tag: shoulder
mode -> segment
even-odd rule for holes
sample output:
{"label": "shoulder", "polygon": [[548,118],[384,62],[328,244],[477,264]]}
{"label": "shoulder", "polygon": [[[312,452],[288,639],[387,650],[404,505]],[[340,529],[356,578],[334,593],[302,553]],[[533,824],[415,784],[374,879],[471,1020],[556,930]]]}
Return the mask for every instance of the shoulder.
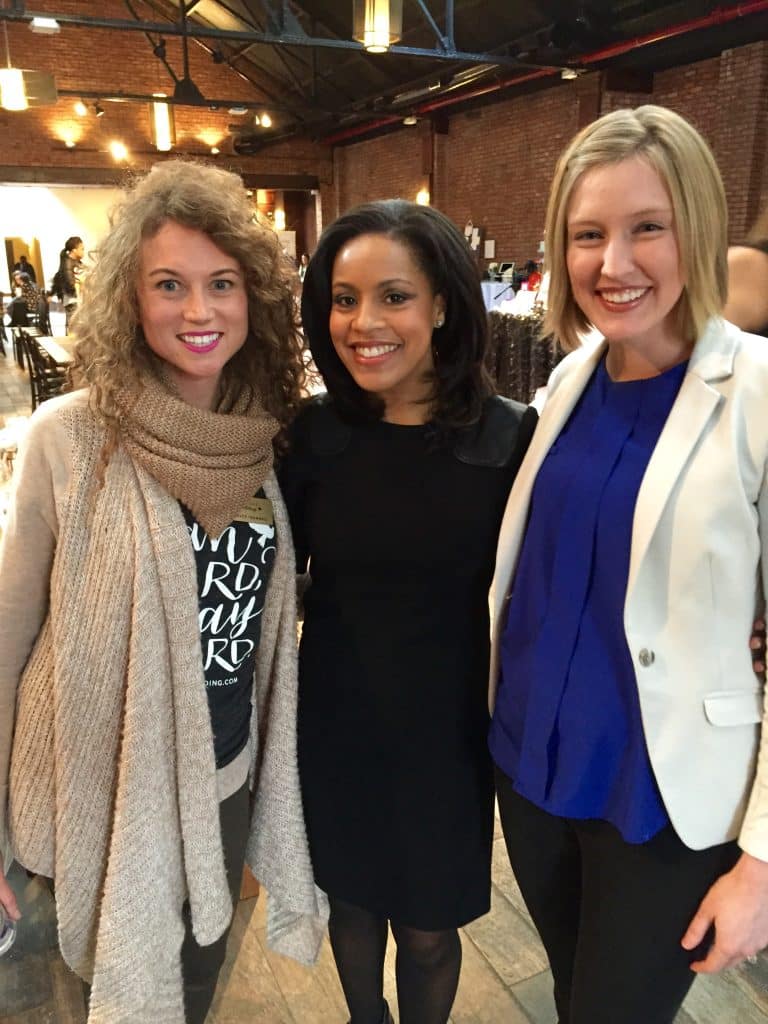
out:
{"label": "shoulder", "polygon": [[768,342],[765,337],[753,334],[743,330],[730,323],[723,321],[724,327],[735,335],[736,349],[735,372],[742,373],[758,374],[760,379],[767,389],[763,394],[768,393]]}
{"label": "shoulder", "polygon": [[689,371],[716,385],[718,389],[743,402],[754,402],[757,410],[763,408],[768,387],[768,342],[766,338],[748,333],[729,321],[719,318],[712,318],[696,344],[689,363]]}
{"label": "shoulder", "polygon": [[768,367],[768,343],[764,337],[749,332],[723,317],[713,317],[707,324],[694,349],[694,354],[701,350],[706,354],[714,352],[733,353],[734,359],[749,362],[757,367],[762,366]]}
{"label": "shoulder", "polygon": [[306,455],[330,455],[337,454],[345,449],[349,441],[352,428],[337,413],[328,395],[323,393],[307,400],[289,429],[289,454]]}
{"label": "shoulder", "polygon": [[479,422],[459,434],[454,450],[456,457],[462,462],[482,466],[500,468],[509,465],[524,440],[526,448],[537,419],[536,411],[531,407],[496,394],[486,400]]}
{"label": "shoulder", "polygon": [[547,385],[547,397],[551,396],[558,386],[586,362],[594,356],[595,350],[604,343],[604,339],[597,331],[593,331],[584,337],[580,346],[572,351],[559,362],[550,375]]}
{"label": "shoulder", "polygon": [[768,242],[763,245],[742,245],[729,248],[727,258],[729,270],[739,272],[748,272],[755,271],[764,273],[768,272]]}
{"label": "shoulder", "polygon": [[79,389],[46,401],[40,405],[30,418],[25,438],[25,443],[40,443],[45,441],[48,447],[63,444],[72,436],[73,430],[92,432],[96,432],[97,428],[95,418],[90,408],[88,389]]}

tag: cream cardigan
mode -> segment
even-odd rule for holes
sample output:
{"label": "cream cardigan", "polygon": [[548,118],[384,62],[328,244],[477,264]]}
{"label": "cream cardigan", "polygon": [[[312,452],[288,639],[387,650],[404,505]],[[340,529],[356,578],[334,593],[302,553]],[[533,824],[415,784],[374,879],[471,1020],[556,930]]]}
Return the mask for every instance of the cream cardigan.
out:
{"label": "cream cardigan", "polygon": [[[184,1024],[180,957],[183,901],[189,898],[195,935],[205,945],[221,935],[231,917],[218,824],[216,774],[201,657],[194,555],[179,505],[120,449],[113,457],[95,507],[88,499],[103,435],[88,407],[88,392],[80,391],[46,403],[32,419],[15,475],[15,498],[0,552],[0,844],[30,870],[55,878],[61,952],[70,967],[93,984],[88,1024]],[[255,677],[251,772],[253,813],[246,859],[270,896],[268,936],[274,948],[309,963],[317,956],[326,914],[325,896],[314,886],[301,805],[296,754],[296,666],[294,563],[287,517],[273,476],[264,485],[273,504],[280,543],[265,605]]]}

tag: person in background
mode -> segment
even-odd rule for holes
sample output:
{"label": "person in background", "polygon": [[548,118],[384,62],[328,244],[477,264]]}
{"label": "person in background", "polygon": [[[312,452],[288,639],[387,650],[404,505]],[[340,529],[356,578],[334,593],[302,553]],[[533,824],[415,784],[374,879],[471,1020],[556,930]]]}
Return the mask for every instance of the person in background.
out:
{"label": "person in background", "polygon": [[[765,758],[764,669],[756,680],[747,641],[768,589],[768,422],[768,348],[721,318],[726,296],[726,201],[716,162],[702,138],[680,115],[656,106],[608,114],[578,133],[558,162],[547,212],[547,258],[552,277],[545,326],[572,353],[554,370],[539,425],[510,497],[502,525],[492,592],[491,744],[503,830],[515,876],[549,956],[560,1024],[671,1024],[696,974],[721,970],[757,953],[768,941],[768,765]],[[602,336],[600,343],[579,345],[590,326]]]}
{"label": "person in background", "polygon": [[54,279],[53,291],[64,305],[66,317],[66,328],[69,333],[70,322],[76,311],[80,295],[80,278],[83,266],[84,244],[82,239],[78,236],[71,236],[66,241],[60,254],[59,267]]}
{"label": "person in background", "polygon": [[537,264],[532,260],[528,260],[525,265],[526,276],[523,286],[527,291],[537,291],[542,281],[542,276],[538,269]]}
{"label": "person in background", "polygon": [[52,335],[52,328],[50,320],[50,312],[48,296],[43,289],[39,289],[37,295],[37,299],[35,311],[37,318],[37,326],[42,334],[48,336]]}
{"label": "person in background", "polygon": [[745,330],[768,337],[768,206],[754,226],[745,242],[728,250],[728,297],[723,314],[725,318]]}
{"label": "person in background", "polygon": [[16,287],[14,295],[5,308],[5,315],[8,319],[8,326],[13,327],[26,327],[29,323],[29,309],[25,300],[21,293],[20,287]]}
{"label": "person in background", "polygon": [[14,287],[19,289],[21,298],[24,300],[30,313],[36,313],[39,292],[36,286],[32,281],[28,274],[22,271],[15,271],[13,277]]}
{"label": "person in background", "polygon": [[302,253],[300,259],[298,270],[298,274],[299,280],[303,283],[306,273],[307,267],[309,262],[309,258],[306,253]]}
{"label": "person in background", "polygon": [[446,1024],[455,995],[462,956],[457,928],[489,910],[494,783],[487,748],[488,587],[501,511],[536,418],[522,406],[493,395],[485,369],[487,319],[474,258],[457,228],[437,210],[393,199],[355,208],[327,228],[307,269],[302,298],[302,323],[328,394],[309,403],[293,425],[291,448],[278,469],[294,531],[299,571],[309,570],[300,653],[299,762],[311,853],[318,885],[330,894],[330,940],[353,1024],[379,1024],[392,1021],[383,997],[383,971],[389,922],[397,944],[396,975],[400,1024]]}
{"label": "person in background", "polygon": [[26,273],[33,284],[37,284],[35,268],[29,263],[26,254],[21,254],[17,263],[15,263],[13,269]]}
{"label": "person in background", "polygon": [[[293,278],[272,232],[256,225],[240,178],[223,170],[177,161],[158,165],[127,194],[100,249],[77,320],[74,373],[83,388],[47,404],[33,416],[15,474],[14,495],[0,551],[0,849],[54,885],[60,945],[65,962],[91,986],[89,1020],[203,1024],[214,994],[245,859],[271,896],[267,934],[276,947],[309,963],[317,952],[324,924],[306,843],[295,750],[296,676],[295,572],[290,527],[272,469],[274,446],[298,406],[304,370],[291,286]],[[11,918],[20,917],[16,898],[0,869],[0,901]]]}

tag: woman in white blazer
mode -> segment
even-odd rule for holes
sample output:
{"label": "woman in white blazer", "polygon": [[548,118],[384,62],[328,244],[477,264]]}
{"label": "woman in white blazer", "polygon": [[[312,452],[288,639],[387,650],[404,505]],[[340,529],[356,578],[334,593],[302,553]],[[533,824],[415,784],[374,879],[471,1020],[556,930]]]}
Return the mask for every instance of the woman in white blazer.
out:
{"label": "woman in white blazer", "polygon": [[[541,419],[510,496],[501,530],[492,592],[491,733],[502,822],[512,866],[551,962],[560,1024],[664,1024],[673,1020],[696,972],[714,972],[753,955],[768,943],[768,768],[763,713],[763,683],[753,673],[748,645],[753,619],[763,611],[768,581],[768,347],[720,318],[726,295],[726,204],[719,173],[707,145],[688,123],[667,109],[647,106],[608,114],[576,135],[558,164],[547,213],[548,261],[551,277],[547,326],[572,353],[555,369]],[[599,340],[578,344],[591,327]]]}

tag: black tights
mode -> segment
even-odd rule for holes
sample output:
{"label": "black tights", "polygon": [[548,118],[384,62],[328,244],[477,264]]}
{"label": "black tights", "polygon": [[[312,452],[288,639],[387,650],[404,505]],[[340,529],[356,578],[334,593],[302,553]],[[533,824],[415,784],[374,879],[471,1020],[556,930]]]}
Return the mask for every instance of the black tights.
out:
{"label": "black tights", "polygon": [[[401,926],[393,922],[391,928],[397,945],[396,974],[400,1024],[446,1024],[456,992],[461,964],[461,945],[457,930],[427,931]],[[351,1014],[350,1024],[381,1024],[384,1012],[383,989],[383,971],[387,940],[388,919],[331,896],[329,929],[332,948],[345,997]]]}

